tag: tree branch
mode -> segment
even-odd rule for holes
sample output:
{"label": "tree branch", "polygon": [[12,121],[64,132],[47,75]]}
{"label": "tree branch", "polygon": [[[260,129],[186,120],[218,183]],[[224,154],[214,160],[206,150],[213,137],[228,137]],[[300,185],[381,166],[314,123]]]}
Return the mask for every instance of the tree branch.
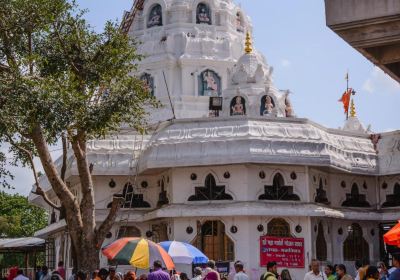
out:
{"label": "tree branch", "polygon": [[124,197],[120,195],[115,195],[114,194],[112,203],[111,208],[106,218],[102,223],[98,229],[97,232],[96,236],[97,240],[97,244],[101,245],[106,235],[109,231],[114,223],[116,217],[121,206],[124,201]]}
{"label": "tree branch", "polygon": [[16,143],[10,135],[6,134],[5,135],[10,145],[11,145],[22,152],[25,153],[28,158],[29,163],[31,167],[34,177],[36,187],[36,191],[32,191],[34,194],[42,196],[46,203],[47,203],[53,208],[58,210],[62,209],[59,207],[52,202],[51,201],[43,190],[40,186],[35,165],[33,160],[32,153],[28,150],[21,146]]}
{"label": "tree branch", "polygon": [[60,176],[63,182],[64,181],[65,183],[65,175],[67,167],[67,139],[64,133],[61,137],[62,141],[62,148],[63,152],[62,157],[62,161],[61,174]]}

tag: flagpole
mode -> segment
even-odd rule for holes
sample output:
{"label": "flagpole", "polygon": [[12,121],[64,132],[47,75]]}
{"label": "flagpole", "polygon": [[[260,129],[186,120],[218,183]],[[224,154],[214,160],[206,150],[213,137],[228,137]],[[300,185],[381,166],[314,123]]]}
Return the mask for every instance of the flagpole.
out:
{"label": "flagpole", "polygon": [[[347,69],[346,78],[345,76],[346,80],[346,93],[348,93],[349,87],[349,74]],[[346,120],[348,120],[349,114],[349,110],[347,110],[346,115]]]}

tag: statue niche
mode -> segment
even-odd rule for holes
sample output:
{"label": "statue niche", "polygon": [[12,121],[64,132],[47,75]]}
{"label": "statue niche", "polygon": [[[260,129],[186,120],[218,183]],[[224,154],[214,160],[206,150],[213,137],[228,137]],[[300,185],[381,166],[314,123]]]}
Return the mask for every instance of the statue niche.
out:
{"label": "statue niche", "polygon": [[394,185],[393,194],[386,195],[386,200],[382,205],[383,208],[391,207],[395,207],[400,206],[400,184],[398,183],[397,183]]}
{"label": "statue niche", "polygon": [[221,79],[218,75],[218,74],[211,70],[204,70],[199,76],[199,95],[202,96],[221,96]]}
{"label": "statue niche", "polygon": [[196,14],[196,23],[199,24],[206,24],[210,25],[212,24],[211,15],[211,10],[207,4],[203,3],[199,3],[197,7]]}
{"label": "statue niche", "polygon": [[267,95],[265,95],[261,98],[260,115],[263,116],[273,116],[275,105],[274,101],[271,96]]}
{"label": "statue niche", "polygon": [[241,33],[244,33],[244,29],[245,30],[243,21],[242,14],[239,12],[237,12],[236,17],[236,30]]}
{"label": "statue niche", "polygon": [[231,100],[230,107],[230,115],[233,116],[246,115],[246,106],[245,104],[246,102],[244,98],[240,96],[236,96]]}
{"label": "statue niche", "polygon": [[150,11],[147,24],[147,28],[150,28],[156,26],[162,26],[162,9],[161,5],[157,4],[158,5],[153,6]]}
{"label": "statue niche", "polygon": [[144,83],[144,88],[148,91],[151,96],[154,96],[154,79],[150,74],[146,73],[145,73],[140,76],[140,80]]}
{"label": "statue niche", "polygon": [[346,199],[342,204],[342,206],[349,207],[370,207],[370,205],[367,201],[366,199],[366,195],[362,194],[359,193],[358,185],[355,182],[352,186],[351,193],[346,194]]}

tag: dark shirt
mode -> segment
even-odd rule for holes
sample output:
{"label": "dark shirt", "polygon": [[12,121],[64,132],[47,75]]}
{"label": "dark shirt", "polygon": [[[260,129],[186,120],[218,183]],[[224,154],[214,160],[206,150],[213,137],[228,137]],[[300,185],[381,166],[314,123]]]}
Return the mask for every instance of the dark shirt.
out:
{"label": "dark shirt", "polygon": [[400,268],[398,268],[390,274],[389,280],[400,280]]}
{"label": "dark shirt", "polygon": [[148,280],[170,280],[170,278],[169,274],[165,272],[161,269],[158,269],[158,270],[151,272],[148,276]]}

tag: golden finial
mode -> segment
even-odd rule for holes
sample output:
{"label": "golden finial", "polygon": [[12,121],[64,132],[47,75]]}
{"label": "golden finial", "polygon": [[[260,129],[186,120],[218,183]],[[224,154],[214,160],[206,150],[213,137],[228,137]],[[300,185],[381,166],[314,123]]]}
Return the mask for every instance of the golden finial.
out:
{"label": "golden finial", "polygon": [[251,39],[250,32],[247,32],[246,34],[245,49],[246,54],[248,54],[252,53],[253,49],[252,48],[252,43]]}
{"label": "golden finial", "polygon": [[356,117],[356,112],[353,98],[351,101],[350,113],[350,117]]}

